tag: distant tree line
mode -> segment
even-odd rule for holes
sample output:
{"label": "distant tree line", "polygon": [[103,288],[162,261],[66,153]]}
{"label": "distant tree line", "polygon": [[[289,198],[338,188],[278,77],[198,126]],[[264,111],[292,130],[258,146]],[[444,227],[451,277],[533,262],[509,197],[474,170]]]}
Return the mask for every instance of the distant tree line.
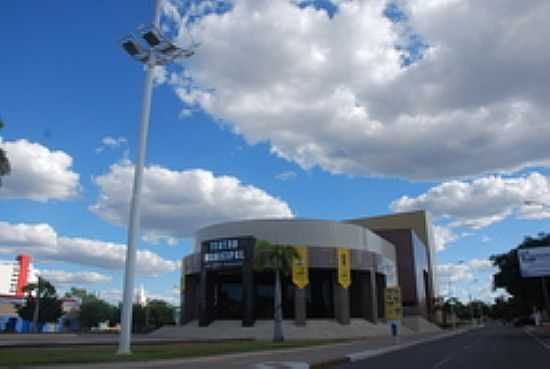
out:
{"label": "distant tree line", "polygon": [[[39,277],[38,282],[29,284],[24,289],[26,296],[23,304],[17,307],[17,313],[22,319],[33,323],[33,331],[38,331],[38,327],[47,323],[57,323],[64,314],[62,300],[58,296],[55,287],[47,280]],[[74,298],[80,302],[79,308],[70,313],[78,322],[81,331],[88,331],[102,323],[106,322],[111,327],[116,326],[120,321],[121,306],[112,304],[104,300],[82,288],[72,287],[63,297],[68,298]],[[135,332],[145,332],[153,330],[165,325],[175,324],[175,307],[162,300],[154,299],[143,305],[133,304],[133,327]]]}

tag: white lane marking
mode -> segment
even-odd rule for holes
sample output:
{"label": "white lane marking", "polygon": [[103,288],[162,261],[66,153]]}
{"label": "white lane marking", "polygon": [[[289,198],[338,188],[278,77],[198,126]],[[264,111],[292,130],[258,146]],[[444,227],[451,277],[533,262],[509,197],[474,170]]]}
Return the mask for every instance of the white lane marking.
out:
{"label": "white lane marking", "polygon": [[452,360],[452,356],[448,357],[435,364],[432,368],[432,369],[436,369],[439,368],[446,363]]}
{"label": "white lane marking", "polygon": [[545,343],[544,341],[535,335],[530,332],[529,330],[525,329],[522,331],[534,339],[545,348],[549,350],[550,350],[550,344]]}
{"label": "white lane marking", "polygon": [[309,364],[304,362],[281,362],[272,361],[268,362],[265,362],[253,365],[255,369],[309,369]]}
{"label": "white lane marking", "polygon": [[378,349],[374,349],[357,352],[346,355],[345,356],[352,362],[366,359],[391,352],[398,351],[421,344],[437,341],[441,339],[457,337],[459,335],[471,332],[473,330],[462,330],[448,333],[444,333],[440,335],[419,340],[388,347]]}

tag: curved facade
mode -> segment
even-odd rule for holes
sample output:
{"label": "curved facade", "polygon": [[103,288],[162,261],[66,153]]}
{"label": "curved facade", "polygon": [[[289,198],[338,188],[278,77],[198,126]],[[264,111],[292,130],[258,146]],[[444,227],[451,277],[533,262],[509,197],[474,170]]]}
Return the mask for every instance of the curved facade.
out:
{"label": "curved facade", "polygon": [[[350,317],[361,317],[374,322],[383,315],[383,291],[385,287],[398,285],[396,246],[362,226],[340,222],[302,219],[275,219],[271,220],[250,220],[217,224],[200,229],[196,234],[193,254],[186,256],[183,261],[182,322],[198,319],[200,325],[206,326],[215,319],[240,319],[245,326],[253,325],[256,319],[271,319],[273,314],[273,273],[253,270],[256,240],[265,240],[277,245],[301,246],[307,254],[307,285],[302,287],[290,276],[283,278],[283,310],[285,319],[294,319],[297,324],[306,324],[307,319],[317,318],[335,319],[343,324],[348,324]],[[347,283],[342,281],[342,270],[347,277]]]}

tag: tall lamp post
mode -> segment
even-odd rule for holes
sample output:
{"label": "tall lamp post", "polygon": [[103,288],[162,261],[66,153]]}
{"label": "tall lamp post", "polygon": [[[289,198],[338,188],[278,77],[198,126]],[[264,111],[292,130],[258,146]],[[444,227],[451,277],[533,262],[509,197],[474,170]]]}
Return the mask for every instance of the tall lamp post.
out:
{"label": "tall lamp post", "polygon": [[154,20],[152,26],[139,27],[139,33],[147,44],[147,48],[142,47],[134,35],[130,34],[121,39],[121,46],[132,58],[146,66],[146,74],[140,126],[138,156],[135,166],[133,190],[131,199],[128,232],[128,240],[126,256],[121,323],[118,352],[120,354],[129,354],[130,350],[132,323],[132,302],[133,298],[136,256],[136,243],[139,237],[140,217],[140,197],[147,142],[155,66],[171,64],[176,58],[187,58],[193,55],[197,45],[193,43],[189,48],[181,48],[168,41],[159,31],[162,0],[156,0]]}

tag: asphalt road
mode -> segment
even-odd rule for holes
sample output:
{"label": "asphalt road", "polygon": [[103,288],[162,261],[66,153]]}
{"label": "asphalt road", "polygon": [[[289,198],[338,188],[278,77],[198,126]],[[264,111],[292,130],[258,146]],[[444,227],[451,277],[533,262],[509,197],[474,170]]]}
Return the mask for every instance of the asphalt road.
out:
{"label": "asphalt road", "polygon": [[402,350],[338,366],[337,369],[488,369],[550,369],[550,349],[541,342],[529,335],[522,328],[507,327],[492,325],[460,335],[416,346]]}

